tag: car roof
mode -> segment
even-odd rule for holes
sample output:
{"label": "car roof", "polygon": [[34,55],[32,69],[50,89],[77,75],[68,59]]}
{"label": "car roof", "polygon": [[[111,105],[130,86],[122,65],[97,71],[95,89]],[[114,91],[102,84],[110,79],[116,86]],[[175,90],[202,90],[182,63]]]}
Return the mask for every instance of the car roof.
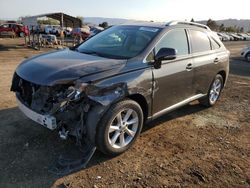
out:
{"label": "car roof", "polygon": [[2,23],[4,24],[0,24],[3,25],[7,24],[10,25],[15,25],[24,26],[22,24],[16,23]]}

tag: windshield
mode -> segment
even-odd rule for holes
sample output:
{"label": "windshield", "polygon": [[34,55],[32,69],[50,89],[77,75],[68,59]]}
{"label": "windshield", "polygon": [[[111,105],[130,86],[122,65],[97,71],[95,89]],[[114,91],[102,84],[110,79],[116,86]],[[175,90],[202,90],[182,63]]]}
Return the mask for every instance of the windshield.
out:
{"label": "windshield", "polygon": [[157,34],[160,30],[160,28],[151,27],[129,26],[115,26],[106,30],[91,38],[79,46],[77,50],[81,53],[93,54],[109,58],[120,59],[126,59],[134,57],[143,51],[152,40]]}

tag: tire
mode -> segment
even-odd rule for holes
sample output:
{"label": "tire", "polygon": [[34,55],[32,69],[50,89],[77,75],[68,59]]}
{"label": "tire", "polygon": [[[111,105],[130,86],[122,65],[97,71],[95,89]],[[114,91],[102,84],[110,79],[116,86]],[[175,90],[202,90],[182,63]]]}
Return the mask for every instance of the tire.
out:
{"label": "tire", "polygon": [[250,52],[248,52],[245,56],[246,61],[250,62]]}
{"label": "tire", "polygon": [[132,100],[127,99],[112,105],[109,110],[105,113],[101,120],[97,129],[96,139],[96,143],[97,147],[102,153],[113,156],[118,155],[124,152],[129,149],[139,135],[141,131],[143,124],[143,113],[141,108],[139,104]]}
{"label": "tire", "polygon": [[19,37],[24,37],[25,36],[24,32],[20,32],[19,35]]}
{"label": "tire", "polygon": [[213,81],[210,86],[207,94],[204,98],[199,99],[200,104],[201,104],[205,106],[210,107],[215,105],[219,98],[224,85],[223,78],[220,74],[217,74],[213,80]]}

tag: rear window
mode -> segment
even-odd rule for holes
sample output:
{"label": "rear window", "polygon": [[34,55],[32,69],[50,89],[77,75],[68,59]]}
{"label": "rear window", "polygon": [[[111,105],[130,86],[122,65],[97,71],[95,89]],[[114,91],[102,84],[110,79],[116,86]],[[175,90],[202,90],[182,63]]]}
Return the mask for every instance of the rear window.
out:
{"label": "rear window", "polygon": [[211,50],[210,40],[209,39],[207,34],[201,31],[194,30],[190,30],[189,32],[191,37],[191,41],[192,51],[194,53],[203,52]]}

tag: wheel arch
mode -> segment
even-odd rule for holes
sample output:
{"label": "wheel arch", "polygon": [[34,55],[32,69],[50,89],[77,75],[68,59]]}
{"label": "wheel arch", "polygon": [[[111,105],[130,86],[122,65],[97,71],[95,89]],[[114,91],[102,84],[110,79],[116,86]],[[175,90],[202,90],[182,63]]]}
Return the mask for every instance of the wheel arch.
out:
{"label": "wheel arch", "polygon": [[223,88],[225,86],[226,78],[227,78],[226,71],[222,70],[217,73],[217,74],[221,75],[223,79]]}
{"label": "wheel arch", "polygon": [[143,112],[144,119],[144,123],[146,119],[147,119],[149,110],[148,108],[148,104],[144,96],[140,94],[133,94],[126,97],[128,98],[132,100],[133,100],[139,104]]}
{"label": "wheel arch", "polygon": [[86,122],[86,127],[87,131],[86,134],[88,138],[91,143],[95,144],[96,134],[97,129],[98,125],[101,120],[103,116],[108,110],[112,104],[116,103],[123,100],[127,98],[128,99],[132,100],[138,103],[142,110],[144,118],[144,123],[146,119],[147,119],[149,110],[148,108],[148,104],[144,96],[140,94],[136,93],[138,94],[132,94],[114,101],[107,106],[99,105],[94,106],[87,115]]}

